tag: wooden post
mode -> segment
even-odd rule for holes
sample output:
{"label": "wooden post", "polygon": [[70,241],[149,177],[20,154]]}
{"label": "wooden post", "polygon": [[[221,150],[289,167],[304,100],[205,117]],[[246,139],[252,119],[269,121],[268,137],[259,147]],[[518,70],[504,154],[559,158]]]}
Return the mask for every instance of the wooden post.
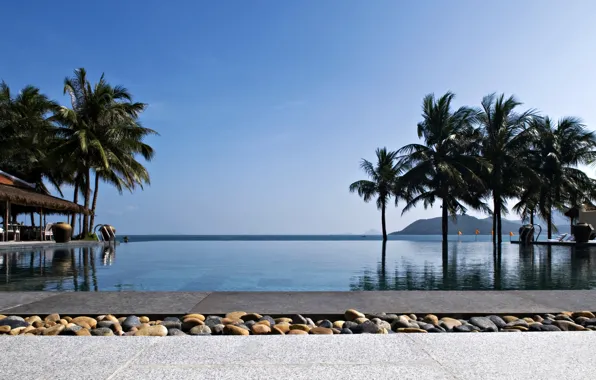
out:
{"label": "wooden post", "polygon": [[42,224],[43,214],[43,208],[40,208],[40,214],[39,212],[40,218],[40,241],[43,241],[44,239],[44,225]]}

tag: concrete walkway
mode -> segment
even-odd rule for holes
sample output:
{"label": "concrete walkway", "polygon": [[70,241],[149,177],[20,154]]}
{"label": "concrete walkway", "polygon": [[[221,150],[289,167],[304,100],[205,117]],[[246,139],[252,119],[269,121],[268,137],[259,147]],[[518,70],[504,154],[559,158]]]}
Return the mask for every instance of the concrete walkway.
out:
{"label": "concrete walkway", "polygon": [[593,354],[596,350],[596,340],[591,333],[577,332],[549,333],[412,334],[333,336],[168,337],[161,338],[121,337],[4,337],[0,339],[2,379],[108,379],[112,380],[155,379],[432,379],[524,379],[593,379],[596,375]]}
{"label": "concrete walkway", "polygon": [[346,309],[354,308],[364,312],[458,314],[528,314],[583,310],[596,311],[596,291],[580,290],[576,291],[384,291],[360,292],[156,292],[0,292],[0,314],[44,314],[57,313],[71,315],[95,315],[109,313],[118,314],[174,315],[196,312],[207,314],[223,314],[236,310],[275,315],[297,313],[311,315],[341,315]]}

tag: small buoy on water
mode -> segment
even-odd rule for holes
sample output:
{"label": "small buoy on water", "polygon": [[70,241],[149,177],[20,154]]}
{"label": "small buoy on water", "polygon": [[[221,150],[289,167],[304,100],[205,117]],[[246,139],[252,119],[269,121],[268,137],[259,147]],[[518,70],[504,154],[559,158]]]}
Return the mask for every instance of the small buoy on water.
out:
{"label": "small buoy on water", "polygon": [[123,242],[125,243],[128,243],[129,240],[128,236],[126,236],[123,238]]}

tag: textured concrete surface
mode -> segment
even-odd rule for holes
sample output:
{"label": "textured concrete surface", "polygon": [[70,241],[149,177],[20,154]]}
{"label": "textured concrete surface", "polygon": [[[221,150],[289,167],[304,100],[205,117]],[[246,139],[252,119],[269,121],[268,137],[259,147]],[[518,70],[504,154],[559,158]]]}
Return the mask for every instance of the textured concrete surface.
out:
{"label": "textured concrete surface", "polygon": [[330,336],[205,337],[135,338],[129,337],[4,337],[0,339],[2,378],[19,379],[222,379],[389,379],[562,379],[593,379],[596,373],[591,354],[596,350],[596,340],[591,332],[565,333],[535,333],[417,334]]}
{"label": "textured concrete surface", "polygon": [[[0,251],[13,251],[21,249],[31,249],[54,248],[71,248],[76,247],[99,246],[105,246],[110,244],[109,242],[89,241],[73,241],[66,243],[57,243],[54,241],[11,241],[7,242],[0,242]],[[116,244],[120,244],[117,241]]]}
{"label": "textured concrete surface", "polygon": [[455,314],[527,314],[557,312],[564,310],[596,310],[596,291],[585,290],[555,291],[383,291],[361,292],[147,292],[20,292],[0,293],[0,312],[7,314],[48,314],[56,312],[63,314],[183,314],[189,312],[198,312],[206,314],[223,314],[235,310],[252,311],[267,314],[342,314],[346,309],[353,308],[369,313],[377,312]]}

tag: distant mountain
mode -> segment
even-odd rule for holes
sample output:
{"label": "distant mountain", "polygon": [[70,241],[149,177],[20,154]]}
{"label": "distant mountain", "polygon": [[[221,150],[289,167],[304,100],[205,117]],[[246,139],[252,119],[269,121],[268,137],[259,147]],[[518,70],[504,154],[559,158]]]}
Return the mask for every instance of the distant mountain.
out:
{"label": "distant mountain", "polygon": [[367,231],[363,234],[366,235],[379,235],[383,234],[379,231],[374,229],[371,229]]}
{"label": "distant mountain", "polygon": [[[466,235],[474,235],[477,228],[482,235],[490,235],[492,228],[492,217],[481,219],[467,215],[460,215],[455,222],[450,217],[449,222],[449,235],[457,234],[459,230]],[[412,223],[402,230],[390,233],[390,235],[439,235],[442,233],[441,228],[441,216],[435,218],[418,220]],[[522,222],[502,219],[502,233],[507,234],[512,231],[517,235]],[[569,232],[569,225],[558,225],[559,233]],[[543,224],[544,234],[547,230]]]}

